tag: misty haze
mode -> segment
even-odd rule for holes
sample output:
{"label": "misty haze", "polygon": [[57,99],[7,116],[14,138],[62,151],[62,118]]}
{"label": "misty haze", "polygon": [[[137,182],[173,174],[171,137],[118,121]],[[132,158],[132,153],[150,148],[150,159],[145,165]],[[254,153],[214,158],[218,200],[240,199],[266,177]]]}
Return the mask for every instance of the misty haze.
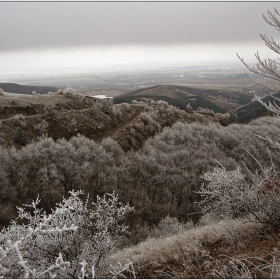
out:
{"label": "misty haze", "polygon": [[278,2],[0,2],[0,202],[0,278],[143,278],[280,278],[280,157],[280,93],[279,46],[280,15]]}

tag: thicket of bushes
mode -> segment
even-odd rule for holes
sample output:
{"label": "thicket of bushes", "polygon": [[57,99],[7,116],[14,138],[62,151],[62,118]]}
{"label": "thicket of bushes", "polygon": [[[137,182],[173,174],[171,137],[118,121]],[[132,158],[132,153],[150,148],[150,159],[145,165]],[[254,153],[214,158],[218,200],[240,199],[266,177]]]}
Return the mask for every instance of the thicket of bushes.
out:
{"label": "thicket of bushes", "polygon": [[[266,165],[270,163],[270,157],[265,145],[270,145],[264,140],[254,135],[258,133],[264,137],[269,136],[273,138],[280,134],[279,124],[269,122],[266,118],[257,120],[248,125],[234,124],[224,127],[217,123],[202,124],[198,123],[177,123],[171,127],[164,128],[162,132],[147,141],[141,151],[125,153],[115,141],[109,138],[105,139],[99,144],[82,136],[77,136],[67,141],[63,139],[55,141],[50,138],[43,137],[21,149],[0,147],[1,185],[1,216],[0,220],[2,225],[6,224],[17,215],[15,206],[24,203],[28,203],[40,194],[42,207],[49,210],[66,195],[68,191],[82,189],[92,197],[113,191],[119,194],[121,201],[128,202],[135,207],[135,211],[126,220],[135,232],[143,225],[151,226],[156,224],[165,216],[177,217],[180,222],[185,222],[191,219],[195,221],[199,218],[200,214],[192,214],[198,212],[198,206],[195,202],[199,200],[198,190],[202,182],[201,173],[211,170],[217,165],[216,159],[226,168],[232,170],[240,166],[243,172],[249,173],[240,163],[245,161],[249,169],[253,170],[259,167],[247,150],[257,159],[262,159],[262,163]],[[142,236],[131,236],[131,242],[136,242],[146,237],[148,233],[141,233]],[[279,164],[279,156],[275,153],[270,153],[275,164]],[[143,117],[147,118],[144,112]]]}

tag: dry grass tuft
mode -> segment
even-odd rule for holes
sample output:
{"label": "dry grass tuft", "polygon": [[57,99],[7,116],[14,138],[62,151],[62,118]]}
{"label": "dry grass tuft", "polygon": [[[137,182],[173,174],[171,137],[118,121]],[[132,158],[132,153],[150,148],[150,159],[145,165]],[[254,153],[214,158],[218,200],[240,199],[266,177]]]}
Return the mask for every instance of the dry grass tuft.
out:
{"label": "dry grass tuft", "polygon": [[[224,252],[232,248],[237,252],[246,247],[243,243],[248,236],[249,231],[252,234],[260,230],[261,225],[239,219],[239,220],[220,221],[210,225],[199,226],[181,233],[161,238],[151,238],[133,247],[127,248],[117,252],[110,257],[110,262],[113,264],[119,261],[122,263],[132,262],[138,274],[137,277],[152,278],[164,277],[173,278],[180,278],[193,277],[198,278],[205,277],[205,273],[209,276],[216,264],[215,259],[220,252],[219,248],[223,248]],[[163,266],[167,269],[162,270]],[[177,273],[175,270],[177,267]]]}

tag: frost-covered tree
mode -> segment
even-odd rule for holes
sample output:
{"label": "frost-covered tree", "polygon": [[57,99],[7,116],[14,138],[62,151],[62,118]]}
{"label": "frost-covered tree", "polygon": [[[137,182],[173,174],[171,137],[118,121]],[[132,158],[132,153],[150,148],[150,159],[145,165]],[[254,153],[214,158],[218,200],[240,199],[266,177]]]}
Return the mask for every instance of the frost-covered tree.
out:
{"label": "frost-covered tree", "polygon": [[[223,167],[217,167],[210,171],[202,174],[204,181],[199,192],[202,197],[200,204],[204,212],[213,212],[219,216],[234,218],[232,217],[246,216],[250,219],[278,228],[280,224],[280,185],[279,166],[276,166],[272,160],[270,165],[263,165],[259,162],[262,158],[257,159],[253,157],[258,164],[258,168],[253,172],[247,177],[238,168],[234,170],[227,170]],[[255,79],[251,78],[254,82],[267,88],[275,91],[279,90],[280,82],[279,62],[273,59],[262,60],[257,52],[256,56],[258,63],[252,67],[245,63],[244,59],[238,55],[239,58],[249,71],[260,76],[262,79]],[[280,15],[277,9],[273,9],[275,13],[268,11],[268,16],[263,15],[266,22],[280,31]],[[260,97],[256,95],[258,101],[274,114],[276,118],[274,122],[279,124],[280,108],[275,102],[266,104]],[[273,38],[269,39],[265,34],[261,36],[268,48],[280,55],[280,46]],[[275,148],[279,153],[280,143],[278,140],[272,140],[270,136],[262,137],[258,137],[267,141],[271,149]],[[279,99],[274,97],[276,101],[280,101]],[[267,153],[271,156],[269,149]],[[275,149],[272,153],[276,154]]]}
{"label": "frost-covered tree", "polygon": [[200,204],[202,211],[205,213],[209,212],[221,218],[229,218],[246,217],[250,220],[252,220],[271,226],[275,228],[279,228],[280,222],[280,185],[279,174],[274,165],[267,167],[260,166],[251,176],[250,180],[237,168],[234,170],[227,170],[223,167],[215,167],[214,170],[203,173],[202,177],[204,181],[199,192],[202,197]]}
{"label": "frost-covered tree", "polygon": [[4,92],[2,88],[0,88],[0,96],[4,96]]}
{"label": "frost-covered tree", "polygon": [[[255,79],[249,75],[249,76],[255,83],[263,86],[271,90],[275,91],[279,91],[280,87],[280,76],[279,65],[278,60],[274,59],[261,59],[261,58],[258,52],[255,55],[258,62],[255,66],[249,66],[244,60],[244,59],[237,54],[239,58],[249,71],[253,73],[258,75],[259,79]],[[263,17],[266,22],[280,32],[280,14],[275,7],[274,12],[267,11],[267,16],[263,14]],[[270,38],[262,33],[260,36],[268,48],[277,54],[280,54],[280,44],[275,41],[272,37]]]}
{"label": "frost-covered tree", "polygon": [[[258,53],[254,55],[257,58],[258,62],[255,66],[250,66],[238,55],[239,58],[249,71],[263,78],[259,80],[255,80],[251,77],[254,82],[263,86],[273,91],[279,91],[280,87],[280,80],[279,57],[277,59],[261,59]],[[278,10],[274,7],[274,12],[267,11],[267,16],[263,14],[263,17],[266,22],[280,32],[280,14]],[[269,102],[267,103],[263,102],[259,96],[255,95],[257,99],[267,110],[272,112],[276,118],[280,119],[280,106],[276,102],[280,102],[280,99],[271,95],[274,99],[273,103]],[[263,34],[260,35],[267,47],[275,53],[280,55],[280,44],[275,41],[272,37],[270,38]],[[265,138],[273,147],[280,148],[280,142],[277,140],[273,140],[268,136]]]}
{"label": "frost-covered tree", "polygon": [[49,215],[39,207],[40,202],[39,198],[23,208],[18,207],[18,218],[8,227],[3,229],[0,234],[0,278],[97,278],[110,276],[110,269],[114,277],[120,273],[124,275],[125,271],[133,272],[130,264],[123,267],[111,268],[106,261],[107,256],[118,246],[121,237],[127,230],[127,226],[121,223],[126,214],[134,209],[128,205],[124,205],[118,201],[118,197],[115,193],[107,194],[102,197],[97,196],[97,201],[90,206],[87,198],[84,202],[78,197],[84,193],[82,191],[72,192],[71,190],[69,199],[64,198]]}

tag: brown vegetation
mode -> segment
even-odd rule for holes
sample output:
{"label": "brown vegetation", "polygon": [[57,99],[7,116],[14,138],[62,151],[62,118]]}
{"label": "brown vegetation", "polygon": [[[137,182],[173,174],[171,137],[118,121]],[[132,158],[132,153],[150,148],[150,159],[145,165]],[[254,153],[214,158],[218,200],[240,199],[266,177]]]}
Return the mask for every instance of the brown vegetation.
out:
{"label": "brown vegetation", "polygon": [[269,274],[256,268],[258,266],[273,262],[274,255],[273,250],[279,246],[279,231],[270,232],[266,231],[262,225],[242,220],[231,220],[216,222],[212,221],[211,224],[196,227],[171,236],[159,238],[153,238],[132,247],[123,249],[112,255],[110,259],[113,264],[117,261],[122,263],[133,262],[137,278],[181,278],[185,279],[194,278],[222,278],[217,273],[229,265],[230,261],[244,262],[248,267],[252,275],[238,275],[241,271],[237,271],[231,278],[246,277],[244,278],[254,277],[254,272],[261,278],[266,278]]}
{"label": "brown vegetation", "polygon": [[[93,98],[88,96],[78,95],[49,94],[43,95],[21,95],[5,93],[1,98],[0,111],[0,124],[1,128],[0,145],[9,146],[14,145],[18,147],[29,143],[40,135],[37,128],[44,120],[49,123],[44,133],[56,140],[60,138],[70,139],[73,136],[80,134],[94,140],[99,141],[106,137],[111,137],[117,141],[125,150],[135,149],[139,149],[148,138],[154,135],[155,131],[145,129],[140,129],[136,135],[129,135],[128,131],[133,127],[134,123],[141,122],[140,115],[147,106],[147,104],[141,105],[128,105],[120,104],[116,105],[108,104],[106,110],[103,103],[99,103]],[[151,105],[156,110],[160,110],[165,113],[161,113],[155,117],[155,121],[159,122],[160,127],[169,126],[179,120],[188,122],[197,121],[203,121],[203,117],[198,115],[192,115],[180,110],[167,109],[167,104]],[[18,128],[20,128],[25,136],[26,140],[25,142],[14,141]],[[15,120],[19,118],[22,119],[21,124]],[[131,145],[131,141],[135,141],[135,144]]]}

